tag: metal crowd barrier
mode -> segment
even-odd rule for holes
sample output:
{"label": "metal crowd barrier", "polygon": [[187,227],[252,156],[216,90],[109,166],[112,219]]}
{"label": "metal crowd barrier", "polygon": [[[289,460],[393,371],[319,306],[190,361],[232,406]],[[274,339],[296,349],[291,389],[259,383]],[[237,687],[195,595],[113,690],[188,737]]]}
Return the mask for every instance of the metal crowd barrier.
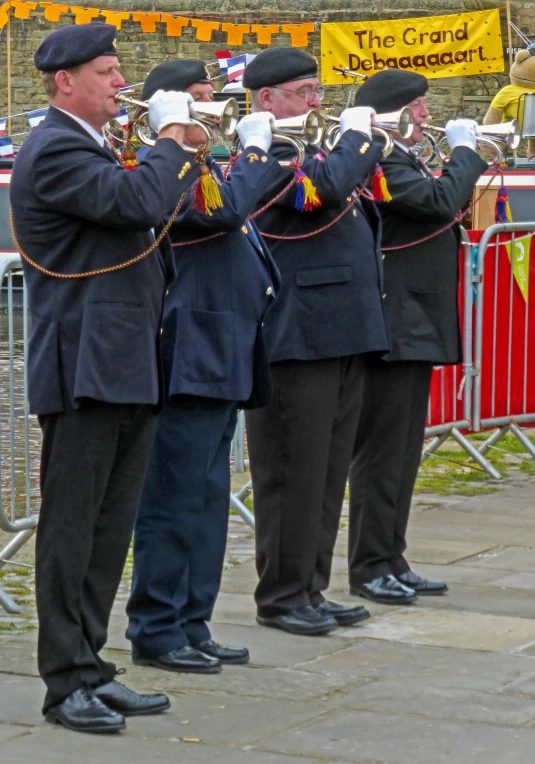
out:
{"label": "metal crowd barrier", "polygon": [[[465,229],[461,226],[460,290],[462,301],[460,307],[462,327],[462,337],[463,359],[462,365],[449,366],[434,370],[433,375],[428,419],[431,423],[425,428],[425,436],[433,438],[424,448],[422,455],[422,463],[430,456],[451,436],[485,472],[494,478],[499,478],[500,474],[486,458],[474,446],[463,433],[471,430],[473,381],[477,373],[474,368],[473,357],[473,284],[474,280],[473,253],[473,246]],[[440,423],[434,423],[431,411],[435,397],[439,397],[435,407],[439,410],[438,418]]]}
{"label": "metal crowd barrier", "polygon": [[[0,568],[4,567],[34,533],[37,525],[37,515],[32,510],[32,500],[30,442],[30,425],[27,386],[28,310],[26,289],[22,277],[20,256],[14,254],[5,256],[0,261],[0,284],[7,283],[2,290],[2,297],[7,297],[7,357],[8,375],[2,375],[1,386],[0,421],[0,529],[16,535],[0,552]],[[22,371],[19,367],[21,355],[14,337],[16,295],[22,293],[22,310],[20,317],[22,324]],[[20,613],[20,608],[0,586],[0,606],[10,613]],[[22,389],[17,393],[16,386]],[[35,493],[38,502],[38,489]],[[15,288],[15,278],[18,284]]]}
{"label": "metal crowd barrier", "polygon": [[[498,428],[479,449],[479,454],[484,455],[509,432],[516,437],[531,457],[535,460],[535,447],[518,426],[535,423],[535,367],[531,370],[529,352],[530,334],[535,332],[535,312],[530,304],[529,283],[531,236],[525,236],[535,232],[535,222],[494,224],[485,231],[478,245],[475,278],[475,309],[474,363],[478,372],[475,378],[472,429],[477,432],[491,428]],[[525,296],[520,289],[519,280],[525,278]],[[509,265],[504,257],[502,246],[508,249]]]}

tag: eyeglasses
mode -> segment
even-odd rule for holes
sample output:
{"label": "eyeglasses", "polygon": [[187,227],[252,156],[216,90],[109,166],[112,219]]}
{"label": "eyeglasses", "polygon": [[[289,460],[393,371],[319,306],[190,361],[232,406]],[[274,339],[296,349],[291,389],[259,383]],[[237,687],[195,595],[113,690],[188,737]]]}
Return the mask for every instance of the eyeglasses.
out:
{"label": "eyeglasses", "polygon": [[319,86],[315,88],[306,88],[303,90],[294,90],[281,87],[277,85],[275,89],[283,91],[292,93],[295,95],[303,97],[309,103],[313,98],[316,94],[320,101],[322,100],[325,94],[325,86]]}

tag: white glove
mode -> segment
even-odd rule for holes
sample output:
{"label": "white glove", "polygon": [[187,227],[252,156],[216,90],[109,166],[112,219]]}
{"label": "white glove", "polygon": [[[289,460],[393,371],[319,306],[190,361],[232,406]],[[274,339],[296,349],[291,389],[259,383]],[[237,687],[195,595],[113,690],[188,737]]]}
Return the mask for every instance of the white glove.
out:
{"label": "white glove", "polygon": [[465,146],[475,151],[477,145],[476,132],[478,125],[475,120],[467,119],[449,120],[445,128],[447,140],[449,145],[452,150],[459,146]]}
{"label": "white glove", "polygon": [[149,109],[149,122],[152,129],[158,134],[165,127],[172,124],[178,124],[185,125],[192,124],[189,105],[195,102],[191,94],[183,92],[158,90],[148,101]]}
{"label": "white glove", "polygon": [[371,127],[371,120],[375,117],[376,113],[374,109],[370,107],[352,107],[344,110],[341,115],[340,120],[340,133],[341,135],[348,130],[352,130],[367,134],[370,139],[372,138]]}
{"label": "white glove", "polygon": [[271,146],[272,140],[272,131],[271,126],[275,120],[273,114],[269,112],[256,112],[245,116],[241,119],[236,128],[241,143],[244,149],[251,147],[257,147],[267,152]]}

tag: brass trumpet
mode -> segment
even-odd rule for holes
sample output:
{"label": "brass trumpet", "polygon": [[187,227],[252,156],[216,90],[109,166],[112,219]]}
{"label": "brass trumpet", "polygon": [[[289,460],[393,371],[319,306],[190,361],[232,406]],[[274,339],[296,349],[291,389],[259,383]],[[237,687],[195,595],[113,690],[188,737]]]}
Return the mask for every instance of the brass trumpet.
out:
{"label": "brass trumpet", "polygon": [[[213,130],[216,126],[224,137],[232,135],[235,131],[239,116],[239,105],[235,99],[230,98],[225,101],[216,101],[206,102],[198,101],[190,105],[190,111],[192,124],[201,128],[206,136],[205,150],[208,154],[214,146]],[[118,93],[114,99],[118,102],[138,107],[132,117],[136,122],[133,128],[133,133],[143,145],[153,146],[157,140],[152,137],[152,131],[148,118],[148,103],[133,98],[126,94]],[[184,146],[183,148],[190,153],[196,153],[197,149]]]}
{"label": "brass trumpet", "polygon": [[[381,135],[384,139],[386,144],[383,150],[383,157],[387,157],[393,151],[394,143],[391,133],[396,133],[403,139],[410,137],[412,133],[414,125],[414,118],[412,112],[407,106],[399,111],[390,113],[378,114],[375,119],[371,122],[373,134]],[[326,121],[328,125],[325,134],[325,148],[330,152],[334,147],[339,137],[340,117],[326,116]]]}
{"label": "brass trumpet", "polygon": [[[518,148],[522,137],[519,122],[515,119],[507,122],[489,125],[478,126],[476,133],[477,145],[490,147],[495,153],[494,159],[488,162],[490,166],[495,163],[501,164],[505,158],[506,149],[514,150]],[[424,123],[422,126],[425,131],[441,133],[442,137],[437,141],[436,148],[439,159],[444,162],[450,157],[446,150],[447,140],[445,133],[445,128],[438,127],[432,124],[428,124]]]}
{"label": "brass trumpet", "polygon": [[[325,128],[324,118],[318,110],[311,110],[303,115],[276,120],[272,126],[273,143],[287,143],[295,149],[297,162],[301,165],[305,158],[305,149],[307,144],[314,145],[320,143],[323,137]],[[236,133],[232,146],[239,151],[240,147],[239,139]],[[279,161],[280,167],[286,167],[290,165],[291,161]]]}

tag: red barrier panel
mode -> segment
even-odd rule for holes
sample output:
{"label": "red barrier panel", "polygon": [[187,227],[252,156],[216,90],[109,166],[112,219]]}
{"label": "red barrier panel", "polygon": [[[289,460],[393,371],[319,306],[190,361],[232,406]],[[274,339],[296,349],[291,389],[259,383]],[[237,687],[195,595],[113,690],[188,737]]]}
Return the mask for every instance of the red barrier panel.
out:
{"label": "red barrier panel", "polygon": [[[438,367],[433,370],[426,428],[459,422],[463,420],[463,408],[464,388],[462,364]],[[460,281],[458,295],[458,304],[461,327],[461,332],[464,323],[463,308],[464,273],[464,247],[461,245],[459,257],[459,267]]]}
{"label": "red barrier panel", "polygon": [[[484,420],[518,416],[535,413],[535,354],[529,352],[529,348],[535,338],[535,290],[533,286],[535,275],[535,234],[516,231],[498,234],[491,239],[484,258],[483,300],[482,304],[483,320],[481,367],[481,412],[482,428],[493,424]],[[479,242],[483,231],[468,231],[470,241]],[[510,263],[511,250],[513,255]]]}

